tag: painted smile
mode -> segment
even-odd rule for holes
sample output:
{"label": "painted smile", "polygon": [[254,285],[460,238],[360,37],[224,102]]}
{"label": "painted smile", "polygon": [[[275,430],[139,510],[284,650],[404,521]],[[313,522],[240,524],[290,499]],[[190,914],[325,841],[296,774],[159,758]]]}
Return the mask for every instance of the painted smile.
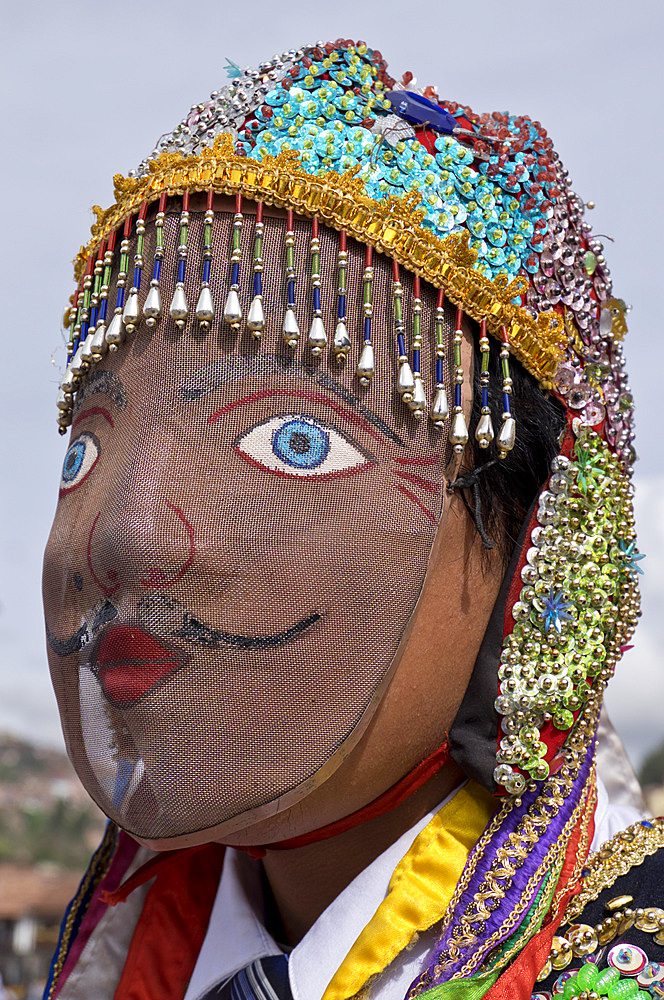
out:
{"label": "painted smile", "polygon": [[103,636],[92,660],[91,665],[100,682],[103,692],[111,703],[119,707],[129,707],[154,689],[185,664],[186,658],[161,643],[149,633],[134,625],[120,624],[111,627]]}

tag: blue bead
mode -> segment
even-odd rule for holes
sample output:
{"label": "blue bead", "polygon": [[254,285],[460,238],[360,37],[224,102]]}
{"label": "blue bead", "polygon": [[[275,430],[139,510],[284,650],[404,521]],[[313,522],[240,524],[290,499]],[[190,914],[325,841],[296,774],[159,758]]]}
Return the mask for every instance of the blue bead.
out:
{"label": "blue bead", "polygon": [[511,406],[510,395],[507,393],[503,393],[502,396],[503,404],[503,408],[504,412],[511,413]]}
{"label": "blue bead", "polygon": [[254,272],[254,295],[262,295],[262,276],[260,272]]}
{"label": "blue bead", "polygon": [[405,355],[406,351],[405,346],[405,339],[403,334],[399,333],[397,336],[397,343],[398,347],[399,355]]}
{"label": "blue bead", "polygon": [[338,299],[338,304],[337,315],[338,319],[345,319],[346,311],[346,293],[340,293]]}
{"label": "blue bead", "polygon": [[183,259],[178,260],[178,279],[177,277],[178,282],[184,282],[185,276],[186,261]]}
{"label": "blue bead", "polygon": [[211,260],[205,259],[203,266],[203,281],[209,282],[210,278],[211,270]]}
{"label": "blue bead", "polygon": [[99,317],[102,322],[106,320],[107,312],[108,300],[103,298],[100,308],[99,313]]}
{"label": "blue bead", "polygon": [[293,307],[295,304],[295,280],[289,280],[287,286],[287,302],[290,307]]}
{"label": "blue bead", "polygon": [[161,265],[161,259],[157,258],[154,263],[153,278],[158,281],[160,277]]}
{"label": "blue bead", "polygon": [[371,317],[367,316],[364,319],[364,341],[368,343],[371,339]]}
{"label": "blue bead", "polygon": [[141,276],[141,267],[135,267],[134,274],[134,281],[133,283],[136,288],[140,290]]}
{"label": "blue bead", "polygon": [[436,359],[436,382],[440,384],[444,383],[444,359],[440,357]]}
{"label": "blue bead", "polygon": [[481,406],[483,407],[488,406],[488,387],[483,387],[481,394]]}
{"label": "blue bead", "polygon": [[232,266],[231,271],[231,284],[235,285],[239,285],[239,263],[235,262]]}
{"label": "blue bead", "polygon": [[319,287],[314,287],[313,292],[313,304],[314,310],[321,310],[321,291]]}
{"label": "blue bead", "polygon": [[454,390],[454,394],[455,406],[460,407],[462,404],[462,399],[461,384],[455,384]]}
{"label": "blue bead", "polygon": [[421,351],[418,349],[413,349],[412,355],[413,367],[413,372],[420,373],[421,355]]}

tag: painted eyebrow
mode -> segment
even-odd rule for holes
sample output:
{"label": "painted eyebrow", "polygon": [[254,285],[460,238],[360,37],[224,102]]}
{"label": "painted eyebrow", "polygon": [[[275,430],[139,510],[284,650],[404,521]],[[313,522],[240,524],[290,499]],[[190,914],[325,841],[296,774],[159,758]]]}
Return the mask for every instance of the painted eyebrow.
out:
{"label": "painted eyebrow", "polygon": [[77,395],[74,414],[76,414],[85,400],[94,394],[104,394],[121,410],[127,406],[127,396],[123,385],[119,377],[114,373],[104,370],[99,370],[92,373],[84,382]]}
{"label": "painted eyebrow", "polygon": [[222,386],[236,381],[245,376],[259,371],[264,374],[280,374],[289,373],[304,374],[320,387],[328,391],[360,414],[369,423],[391,441],[401,447],[406,447],[403,439],[373,411],[329,375],[312,367],[303,365],[295,359],[283,358],[276,355],[260,355],[256,357],[248,357],[244,355],[235,355],[214,365],[206,367],[181,383],[177,391],[180,396],[187,400],[199,399]]}

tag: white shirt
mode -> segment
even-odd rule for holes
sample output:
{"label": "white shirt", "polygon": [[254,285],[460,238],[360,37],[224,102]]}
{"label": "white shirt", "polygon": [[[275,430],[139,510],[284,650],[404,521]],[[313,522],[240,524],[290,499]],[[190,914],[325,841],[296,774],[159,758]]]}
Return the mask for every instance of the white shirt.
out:
{"label": "white shirt", "polygon": [[[289,974],[294,1000],[319,1000],[347,953],[386,895],[393,872],[420,832],[440,809],[452,799],[457,789],[397,840],[354,879],[325,910],[290,954]],[[257,958],[281,954],[282,950],[263,925],[264,910],[260,861],[252,861],[243,852],[227,849],[221,879],[204,942],[184,1000],[198,1000],[215,984],[225,980]],[[417,937],[415,945],[399,954],[371,989],[372,1000],[403,1000],[411,983],[423,972],[437,933],[436,928]],[[620,830],[642,818],[636,810],[628,806],[610,804],[604,785],[598,777],[598,795],[592,851]]]}

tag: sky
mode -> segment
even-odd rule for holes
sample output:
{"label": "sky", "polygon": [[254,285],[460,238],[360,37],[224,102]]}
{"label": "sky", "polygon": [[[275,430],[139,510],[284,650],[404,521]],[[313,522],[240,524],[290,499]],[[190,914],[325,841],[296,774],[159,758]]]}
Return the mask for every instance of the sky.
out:
{"label": "sky", "polygon": [[290,47],[341,36],[364,40],[386,56],[393,77],[411,69],[421,86],[436,84],[441,95],[477,110],[523,112],[544,123],[570,173],[576,192],[597,206],[588,216],[596,233],[604,236],[616,294],[632,304],[626,350],[637,407],[636,511],[643,568],[643,619],[606,696],[611,716],[636,763],[662,740],[664,609],[664,480],[661,403],[661,279],[657,273],[663,222],[657,166],[663,159],[661,41],[664,31],[664,6],[645,0],[613,5],[599,0],[432,2],[318,2],[256,0],[243,3],[155,0],[62,0],[56,3],[2,2],[3,56],[0,67],[4,136],[0,178],[3,203],[3,239],[0,245],[3,389],[0,581],[0,727],[48,744],[61,745],[57,710],[48,679],[40,595],[41,556],[53,514],[65,444],[55,425],[55,399],[65,357],[62,315],[73,286],[71,259],[88,237],[92,204],[111,204],[113,173],[126,173],[151,150],[157,137],[175,126],[192,105],[225,83],[225,59],[250,66]]}

